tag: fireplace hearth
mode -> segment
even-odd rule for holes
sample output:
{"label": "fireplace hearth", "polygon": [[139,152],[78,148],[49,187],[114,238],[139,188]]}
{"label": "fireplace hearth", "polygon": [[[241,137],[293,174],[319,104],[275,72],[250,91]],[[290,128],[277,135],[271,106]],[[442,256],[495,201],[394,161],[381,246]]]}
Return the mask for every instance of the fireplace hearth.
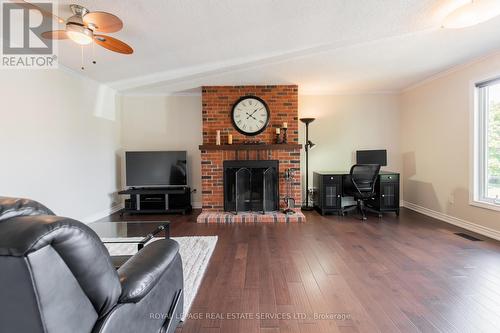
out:
{"label": "fireplace hearth", "polygon": [[279,160],[227,160],[223,162],[224,202],[224,211],[236,213],[242,212],[256,212],[265,213],[279,210]]}

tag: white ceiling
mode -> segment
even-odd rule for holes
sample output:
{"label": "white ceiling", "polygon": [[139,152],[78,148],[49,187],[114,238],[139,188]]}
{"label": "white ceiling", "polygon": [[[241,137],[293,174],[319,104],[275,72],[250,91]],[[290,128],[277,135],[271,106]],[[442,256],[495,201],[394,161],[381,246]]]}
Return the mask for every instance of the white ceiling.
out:
{"label": "white ceiling", "polygon": [[[65,18],[70,16],[68,4],[76,2],[92,10],[110,11],[124,20],[124,30],[111,35],[132,45],[135,50],[134,54],[129,56],[113,53],[95,46],[97,65],[91,65],[91,47],[86,47],[86,69],[83,74],[127,93],[172,93],[192,90],[202,85],[265,84],[296,83],[304,93],[328,93],[398,91],[436,73],[500,48],[500,17],[472,28],[457,30],[443,30],[438,27],[447,13],[465,0],[149,0],[91,1],[59,0],[59,15]],[[80,72],[80,48],[69,41],[58,41],[60,62],[67,67]]]}

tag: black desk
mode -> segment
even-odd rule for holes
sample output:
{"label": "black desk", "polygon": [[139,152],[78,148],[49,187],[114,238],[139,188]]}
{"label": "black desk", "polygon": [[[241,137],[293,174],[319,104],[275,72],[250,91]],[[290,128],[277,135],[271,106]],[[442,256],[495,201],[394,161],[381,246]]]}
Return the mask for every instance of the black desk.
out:
{"label": "black desk", "polygon": [[[346,196],[343,190],[343,179],[350,173],[346,171],[328,171],[326,172],[314,172],[313,177],[313,185],[316,191],[314,202],[314,207],[323,215],[329,213],[335,213],[342,214],[342,197]],[[373,199],[366,202],[366,205],[376,210],[381,213],[386,212],[394,212],[399,216],[399,209],[400,177],[399,173],[387,171],[381,171],[377,179],[375,191],[376,195]]]}

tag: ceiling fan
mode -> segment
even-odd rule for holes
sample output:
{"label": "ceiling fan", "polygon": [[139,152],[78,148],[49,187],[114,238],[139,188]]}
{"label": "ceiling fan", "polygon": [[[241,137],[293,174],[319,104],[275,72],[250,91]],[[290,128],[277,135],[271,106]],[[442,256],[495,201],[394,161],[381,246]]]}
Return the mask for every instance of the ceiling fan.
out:
{"label": "ceiling fan", "polygon": [[65,30],[60,30],[48,31],[41,34],[43,38],[60,40],[63,39],[70,39],[80,45],[87,45],[93,42],[111,51],[124,54],[132,54],[133,50],[129,45],[124,42],[110,36],[99,33],[109,33],[116,32],[122,29],[123,23],[120,18],[110,13],[99,11],[92,12],[82,6],[74,4],[69,6],[74,15],[65,20],[46,10],[33,4],[23,0],[13,0],[12,2],[16,3],[21,6],[26,8],[39,10],[45,16],[55,19],[61,24],[65,24]]}

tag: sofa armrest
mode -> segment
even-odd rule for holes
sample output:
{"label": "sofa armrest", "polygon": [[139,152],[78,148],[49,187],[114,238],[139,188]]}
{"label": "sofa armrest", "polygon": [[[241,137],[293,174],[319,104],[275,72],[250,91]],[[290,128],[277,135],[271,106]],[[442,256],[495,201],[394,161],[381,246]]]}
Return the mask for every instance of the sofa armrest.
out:
{"label": "sofa armrest", "polygon": [[36,201],[30,199],[9,197],[4,197],[0,196],[0,221],[19,216],[47,215],[55,215],[52,211],[40,203]]}
{"label": "sofa armrest", "polygon": [[179,246],[176,241],[168,239],[161,239],[153,242],[147,245],[131,258],[122,266],[118,269],[118,273],[122,287],[122,292],[118,302],[122,303],[135,303],[141,300],[156,284],[175,257],[179,250]]}

